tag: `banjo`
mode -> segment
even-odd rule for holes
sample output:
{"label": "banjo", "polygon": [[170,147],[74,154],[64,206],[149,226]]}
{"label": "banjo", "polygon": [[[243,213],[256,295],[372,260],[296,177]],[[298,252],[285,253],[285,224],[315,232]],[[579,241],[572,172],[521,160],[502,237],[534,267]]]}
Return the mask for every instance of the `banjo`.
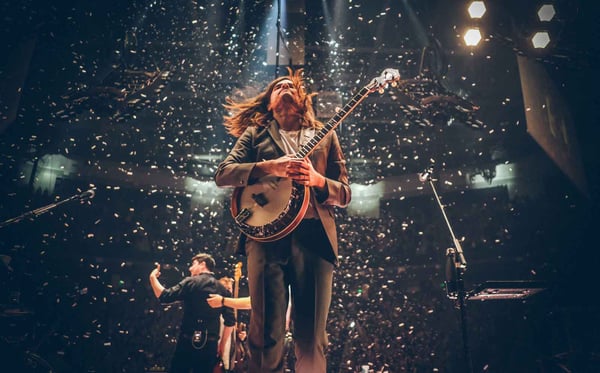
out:
{"label": "banjo", "polygon": [[[269,242],[277,240],[291,233],[301,222],[309,206],[310,194],[309,187],[295,182],[289,178],[267,175],[251,185],[235,188],[232,194],[231,212],[235,222],[240,230],[249,237],[259,242]],[[369,94],[375,91],[382,91],[391,83],[396,82],[401,78],[397,69],[385,69],[381,75],[365,86],[316,133],[313,138],[300,148],[295,157],[300,159],[308,157],[312,152],[330,132],[334,130]]]}

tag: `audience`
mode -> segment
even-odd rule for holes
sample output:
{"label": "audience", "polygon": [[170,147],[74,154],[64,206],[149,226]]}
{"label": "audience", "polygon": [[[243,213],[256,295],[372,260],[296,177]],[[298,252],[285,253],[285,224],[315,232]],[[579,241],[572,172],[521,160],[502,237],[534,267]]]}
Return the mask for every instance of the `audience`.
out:
{"label": "audience", "polygon": [[[28,336],[22,341],[2,342],[38,355],[59,372],[137,372],[166,370],[175,345],[182,306],[156,304],[145,279],[153,265],[147,258],[159,258],[163,264],[162,279],[167,286],[184,277],[190,254],[200,251],[211,252],[221,264],[216,276],[232,276],[236,262],[244,259],[233,255],[232,238],[237,232],[230,219],[221,212],[224,207],[199,207],[193,213],[179,214],[187,199],[180,196],[149,195],[140,200],[136,191],[121,191],[119,211],[102,211],[101,221],[84,234],[65,231],[54,241],[56,245],[40,256],[32,252],[14,260],[11,286],[18,287],[20,283],[30,284],[35,289],[19,289],[24,295],[22,302],[33,306],[35,325],[22,331]],[[366,364],[375,372],[426,372],[459,370],[462,354],[460,323],[453,301],[447,298],[444,288],[444,252],[451,244],[450,236],[435,202],[429,195],[400,201],[382,201],[380,217],[374,218],[357,217],[340,210],[340,264],[335,270],[332,302],[329,319],[329,372],[359,372]],[[502,189],[446,196],[447,212],[457,236],[462,239],[469,266],[466,288],[488,279],[550,279],[554,270],[547,262],[531,260],[543,254],[533,249],[532,242],[544,232],[548,243],[555,235],[551,223],[542,219],[552,208],[538,209],[535,200],[509,200]],[[485,354],[475,354],[477,366],[482,367],[489,363],[502,364],[490,357],[500,353],[501,344],[478,345],[486,338],[495,339],[503,331],[489,327],[490,312],[483,317],[474,306],[469,311],[473,350],[485,349]],[[247,282],[244,276],[240,282],[240,296],[247,296]],[[529,358],[532,364],[544,351],[534,350]],[[526,344],[528,336],[517,338],[515,345]],[[247,322],[247,312],[239,312],[240,321]],[[28,282],[17,282],[19,276],[28,276]],[[503,278],[486,278],[486,274],[497,274]],[[556,250],[549,246],[546,255]],[[20,273],[27,267],[27,275]]]}

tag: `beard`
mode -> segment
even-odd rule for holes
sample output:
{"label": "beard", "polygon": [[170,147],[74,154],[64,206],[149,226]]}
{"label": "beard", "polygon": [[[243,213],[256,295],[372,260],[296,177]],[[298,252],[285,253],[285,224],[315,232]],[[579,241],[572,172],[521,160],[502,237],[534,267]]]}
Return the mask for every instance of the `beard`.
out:
{"label": "beard", "polygon": [[300,113],[302,108],[301,102],[299,97],[289,92],[284,92],[278,96],[274,102],[271,102],[269,106],[271,110],[282,111],[290,111]]}

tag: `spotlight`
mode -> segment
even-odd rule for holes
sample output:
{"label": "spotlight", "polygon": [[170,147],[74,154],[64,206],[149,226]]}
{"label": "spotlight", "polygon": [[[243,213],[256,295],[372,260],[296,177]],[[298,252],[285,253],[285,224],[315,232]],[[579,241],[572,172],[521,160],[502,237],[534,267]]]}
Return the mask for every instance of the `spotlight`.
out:
{"label": "spotlight", "polygon": [[551,4],[545,4],[540,7],[540,8],[537,13],[538,19],[542,22],[547,22],[551,21],[554,17],[556,13],[554,6]]}
{"label": "spotlight", "polygon": [[550,42],[550,38],[549,33],[545,31],[540,31],[542,32],[536,32],[531,39],[532,44],[534,48],[538,49],[542,49],[547,47]]}
{"label": "spotlight", "polygon": [[468,8],[468,12],[471,18],[475,19],[480,18],[484,15],[486,11],[486,7],[485,6],[484,1],[472,1]]}
{"label": "spotlight", "polygon": [[482,37],[480,32],[479,29],[473,28],[467,30],[463,37],[464,40],[467,46],[477,46],[480,41]]}

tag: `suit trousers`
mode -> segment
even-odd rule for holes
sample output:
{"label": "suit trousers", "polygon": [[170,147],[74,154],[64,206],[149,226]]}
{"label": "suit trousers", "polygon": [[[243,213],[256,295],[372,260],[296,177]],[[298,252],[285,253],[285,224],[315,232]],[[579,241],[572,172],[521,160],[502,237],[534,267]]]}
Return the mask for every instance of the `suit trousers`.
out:
{"label": "suit trousers", "polygon": [[288,296],[292,297],[292,310],[293,334],[296,358],[295,373],[326,373],[325,351],[327,346],[326,326],[332,291],[333,264],[323,258],[331,251],[327,236],[320,221],[315,219],[306,219],[289,235],[277,241],[264,243],[248,239],[246,245],[249,285],[252,307],[248,337],[250,353],[249,373],[283,372],[284,364],[285,320],[288,301]]}

